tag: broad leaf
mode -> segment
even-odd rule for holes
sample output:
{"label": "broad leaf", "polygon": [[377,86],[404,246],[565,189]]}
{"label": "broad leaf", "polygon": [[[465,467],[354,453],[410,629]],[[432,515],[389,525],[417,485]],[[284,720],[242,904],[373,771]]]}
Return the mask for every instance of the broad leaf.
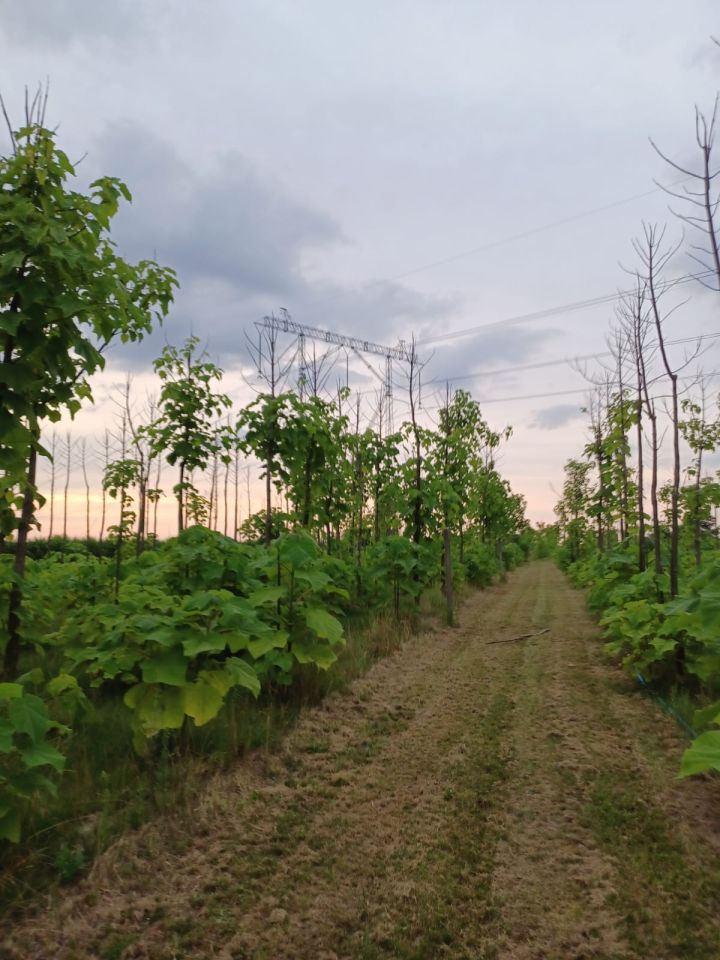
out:
{"label": "broad leaf", "polygon": [[156,654],[153,658],[143,662],[141,666],[142,675],[144,683],[159,683],[174,686],[183,686],[186,681],[187,663],[184,654],[178,647],[165,653]]}
{"label": "broad leaf", "polygon": [[124,703],[133,710],[141,728],[146,735],[152,735],[163,729],[179,729],[182,725],[185,714],[183,706],[181,688],[142,683],[130,688],[125,694]]}
{"label": "broad leaf", "polygon": [[233,657],[228,659],[225,663],[225,669],[232,680],[234,686],[240,686],[249,690],[256,697],[259,695],[261,687],[258,677],[254,669],[248,664],[240,658]]}
{"label": "broad leaf", "polygon": [[65,757],[53,746],[46,742],[40,742],[20,751],[20,755],[26,768],[31,769],[39,766],[50,765],[59,771],[63,769],[65,764]]}
{"label": "broad leaf", "polygon": [[681,778],[713,770],[720,771],[720,730],[710,731],[701,734],[683,754],[679,776]]}
{"label": "broad leaf", "polygon": [[53,724],[49,719],[45,705],[39,697],[31,694],[25,694],[22,698],[11,700],[8,711],[10,720],[17,731],[28,735],[33,743],[37,743],[42,740],[47,731],[52,728]]}
{"label": "broad leaf", "polygon": [[197,726],[201,726],[217,716],[223,704],[223,696],[215,686],[209,683],[204,679],[199,679],[193,683],[187,684],[182,688],[182,704],[185,713],[192,718]]}
{"label": "broad leaf", "polygon": [[318,637],[325,639],[334,644],[338,642],[342,639],[343,629],[341,622],[335,617],[324,609],[310,607],[304,609],[303,614],[306,623],[309,629],[313,631]]}
{"label": "broad leaf", "polygon": [[314,663],[323,670],[327,670],[337,659],[336,655],[328,644],[312,640],[298,640],[293,642],[292,648],[292,652],[299,663]]}

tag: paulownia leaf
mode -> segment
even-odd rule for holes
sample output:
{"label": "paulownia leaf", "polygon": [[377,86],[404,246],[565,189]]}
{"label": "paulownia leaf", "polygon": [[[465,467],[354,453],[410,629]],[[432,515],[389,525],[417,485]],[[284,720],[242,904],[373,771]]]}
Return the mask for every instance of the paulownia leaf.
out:
{"label": "paulownia leaf", "polygon": [[49,681],[46,688],[49,696],[56,697],[70,690],[74,691],[80,689],[77,680],[73,675],[62,673]]}
{"label": "paulownia leaf", "polygon": [[10,720],[17,731],[28,735],[34,744],[40,742],[46,733],[53,725],[48,717],[45,705],[41,699],[35,695],[26,693],[21,698],[10,700],[8,712]]}
{"label": "paulownia leaf", "polygon": [[232,657],[225,662],[225,669],[231,678],[234,686],[240,686],[249,690],[256,698],[259,694],[261,688],[259,679],[253,667],[248,664],[240,658]]}
{"label": "paulownia leaf", "polygon": [[683,754],[679,776],[681,778],[712,770],[720,771],[720,730],[705,732],[695,739],[692,744]]}
{"label": "paulownia leaf", "polygon": [[0,753],[10,753],[14,748],[13,741],[14,727],[0,718]]}
{"label": "paulownia leaf", "polygon": [[20,813],[17,808],[0,808],[0,838],[13,843],[19,843],[21,836],[21,822]]}
{"label": "paulownia leaf", "polygon": [[63,770],[65,763],[65,757],[53,746],[46,742],[40,742],[20,751],[21,758],[26,768],[31,769],[39,766],[50,765],[57,770]]}
{"label": "paulownia leaf", "polygon": [[187,663],[184,655],[180,648],[175,648],[166,652],[157,654],[150,659],[143,662],[141,666],[143,681],[148,684],[157,683],[166,684],[172,686],[183,686],[186,681]]}
{"label": "paulownia leaf", "polygon": [[720,724],[720,701],[716,701],[706,707],[696,710],[693,715],[693,722],[696,727],[702,727],[713,722]]}
{"label": "paulownia leaf", "polygon": [[321,608],[308,607],[303,611],[303,615],[308,628],[314,632],[317,636],[328,641],[333,644],[338,642],[342,639],[343,629],[341,622],[335,617],[327,611]]}
{"label": "paulownia leaf", "polygon": [[287,631],[279,630],[269,630],[266,634],[249,641],[247,645],[248,650],[254,659],[258,659],[274,649],[281,649],[285,647],[288,639],[288,635]]}
{"label": "paulownia leaf", "polygon": [[132,709],[143,732],[150,736],[164,729],[179,729],[182,725],[185,714],[182,701],[182,692],[178,687],[155,684],[140,683],[128,690],[124,697],[125,704]]}
{"label": "paulownia leaf", "polygon": [[330,577],[322,571],[318,570],[300,570],[296,572],[296,578],[308,583],[315,592],[319,591],[327,587],[330,582]]}
{"label": "paulownia leaf", "polygon": [[182,701],[184,712],[194,720],[196,726],[202,726],[217,715],[223,704],[223,696],[217,688],[202,677],[193,683],[186,684],[182,689]]}
{"label": "paulownia leaf", "polygon": [[185,656],[192,658],[201,653],[208,652],[221,652],[226,646],[227,637],[222,635],[215,631],[208,632],[202,631],[197,631],[193,635],[182,641],[182,645]]}
{"label": "paulownia leaf", "polygon": [[327,669],[338,659],[329,645],[312,640],[298,640],[293,642],[292,648],[292,652],[299,663],[313,663],[323,670]]}
{"label": "paulownia leaf", "polygon": [[287,587],[280,585],[278,586],[266,586],[252,592],[246,599],[251,606],[256,607],[271,603],[275,603],[287,595]]}

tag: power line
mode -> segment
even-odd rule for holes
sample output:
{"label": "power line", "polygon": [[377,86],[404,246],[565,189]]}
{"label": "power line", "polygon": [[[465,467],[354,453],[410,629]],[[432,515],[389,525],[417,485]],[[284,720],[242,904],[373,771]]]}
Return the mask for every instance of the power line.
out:
{"label": "power line", "polygon": [[[536,394],[494,398],[480,399],[476,401],[479,405],[484,406],[490,403],[511,402],[523,400],[529,400],[540,399],[584,393],[588,393],[592,388],[591,384],[585,387],[569,390],[548,392]],[[705,379],[712,379],[720,377],[720,371],[715,371],[703,375]],[[432,410],[440,409],[445,405],[443,404],[429,406],[423,405],[423,409]],[[679,378],[683,383],[691,382],[697,378],[690,377],[688,378]],[[648,382],[651,384],[657,382],[662,379],[664,375],[662,375]],[[618,381],[608,381],[609,386],[618,386]]]}
{"label": "power line", "polygon": [[[589,360],[605,358],[613,355],[611,351],[606,351],[589,354],[556,358],[531,364],[518,365],[511,367],[477,371],[471,374],[437,377],[423,382],[423,386],[447,382],[451,384],[486,377],[505,375],[510,373],[521,372]],[[720,332],[701,334],[666,341],[666,346],[671,346],[720,338]],[[361,391],[355,391],[356,395],[362,396],[377,392],[373,389]],[[393,381],[393,388],[401,390],[404,386]],[[659,346],[657,342],[647,345],[655,349]]]}
{"label": "power line", "polygon": [[[471,380],[486,376],[506,375],[510,373],[527,371],[574,362],[605,358],[613,356],[612,351],[605,351],[596,353],[553,359],[535,363],[499,369],[484,370],[469,374],[456,377],[440,377],[425,381],[425,385],[448,382],[453,383],[461,381]],[[667,346],[720,338],[720,332],[708,334],[704,334],[665,341]],[[658,344],[652,344],[653,348],[657,348]]]}
{"label": "power line", "polygon": [[[520,324],[576,311],[613,302],[623,295],[631,295],[635,292],[630,290],[622,291],[616,291],[612,293],[601,295],[584,300],[571,302],[542,310],[515,316],[492,322],[433,336],[417,342],[417,346],[421,346],[460,338],[490,329],[503,326]],[[700,280],[714,273],[714,271],[708,270],[695,274],[687,274],[665,281],[658,285],[661,291],[692,280]]]}
{"label": "power line", "polygon": [[[662,192],[667,188],[657,186],[652,189],[613,201],[530,228],[518,233],[508,235],[479,245],[434,261],[427,262],[421,265],[387,277],[369,281],[362,285],[338,291],[330,296],[311,302],[308,306],[315,306],[341,298],[361,290],[399,281],[426,271],[450,264],[496,248],[538,235],[549,230],[555,229]],[[684,177],[668,186],[673,187],[686,182],[690,177]]]}

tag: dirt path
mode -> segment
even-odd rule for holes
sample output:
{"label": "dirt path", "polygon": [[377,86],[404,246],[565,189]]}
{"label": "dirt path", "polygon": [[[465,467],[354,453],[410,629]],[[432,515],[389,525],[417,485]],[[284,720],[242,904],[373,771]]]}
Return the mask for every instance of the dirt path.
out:
{"label": "dirt path", "polygon": [[720,788],[717,781],[674,781],[682,742],[673,725],[603,658],[597,630],[585,614],[583,600],[548,561],[515,571],[507,583],[471,596],[462,610],[460,628],[428,631],[376,666],[346,693],[307,713],[276,755],[259,755],[211,783],[191,823],[152,824],[115,846],[71,895],[10,934],[0,958],[35,960],[219,958],[223,960],[429,960],[442,957],[478,960],[646,960],[720,960]]}

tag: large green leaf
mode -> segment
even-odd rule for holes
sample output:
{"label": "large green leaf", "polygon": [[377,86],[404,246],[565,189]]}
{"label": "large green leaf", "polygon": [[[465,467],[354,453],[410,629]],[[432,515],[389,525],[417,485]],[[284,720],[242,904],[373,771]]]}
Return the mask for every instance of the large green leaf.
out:
{"label": "large green leaf", "polygon": [[284,648],[287,645],[288,635],[287,631],[269,629],[265,634],[248,642],[247,648],[253,658],[258,659],[266,654],[271,650]]}
{"label": "large green leaf", "polygon": [[72,675],[65,673],[61,673],[49,681],[46,688],[48,693],[51,697],[57,697],[66,692],[79,690],[79,685],[77,679]]}
{"label": "large green leaf", "polygon": [[17,731],[28,735],[33,743],[37,743],[42,740],[47,732],[53,725],[48,716],[44,702],[37,696],[25,693],[21,698],[10,701],[8,712],[10,720]]}
{"label": "large green leaf", "polygon": [[720,701],[716,701],[705,707],[696,710],[693,715],[693,724],[698,728],[708,725],[713,722],[720,725]]}
{"label": "large green leaf", "polygon": [[24,690],[23,685],[17,683],[2,682],[4,683],[0,683],[0,699],[17,699],[22,697]]}
{"label": "large green leaf", "polygon": [[254,591],[248,596],[247,601],[254,607],[262,606],[271,603],[275,603],[279,600],[287,596],[287,587],[280,585],[266,586]]}
{"label": "large green leaf", "polygon": [[208,682],[203,677],[196,681],[185,685],[182,689],[182,704],[185,713],[192,718],[197,726],[201,726],[217,716],[223,704],[223,696],[215,686]]}
{"label": "large green leaf", "polygon": [[711,770],[720,771],[720,730],[715,731],[708,731],[697,737],[683,755],[679,777],[682,778]]}
{"label": "large green leaf", "polygon": [[132,709],[142,730],[149,736],[163,729],[179,729],[182,725],[185,714],[181,688],[154,684],[140,683],[128,690],[124,697],[125,704]]}
{"label": "large green leaf", "polygon": [[298,533],[296,534],[287,534],[280,541],[278,547],[283,561],[287,563],[293,568],[297,569],[300,568],[318,554],[318,548],[314,541],[306,534]]}
{"label": "large green leaf", "polygon": [[0,753],[10,753],[14,748],[13,743],[14,727],[6,721],[0,718]]}
{"label": "large green leaf", "polygon": [[335,617],[327,611],[321,608],[309,607],[304,609],[303,614],[307,626],[311,630],[319,637],[327,640],[331,643],[337,643],[342,639],[343,629],[341,622]]}
{"label": "large green leaf", "polygon": [[313,663],[324,670],[328,669],[337,659],[336,655],[328,644],[319,642],[315,640],[295,640],[292,645],[292,652],[299,663]]}
{"label": "large green leaf", "polygon": [[234,686],[240,686],[249,690],[256,698],[259,694],[261,688],[259,679],[253,667],[248,664],[240,658],[232,657],[225,662],[225,669],[232,680]]}
{"label": "large green leaf", "polygon": [[19,843],[21,836],[21,819],[19,809],[14,807],[0,807],[0,838],[13,843]]}
{"label": "large green leaf", "polygon": [[145,683],[159,683],[174,686],[182,686],[186,683],[187,662],[181,648],[175,648],[166,652],[160,653],[145,661],[141,665],[142,676]]}
{"label": "large green leaf", "polygon": [[20,751],[21,758],[26,768],[31,769],[39,766],[50,765],[57,770],[63,770],[65,763],[65,757],[53,746],[46,742],[40,742]]}
{"label": "large green leaf", "polygon": [[300,570],[296,572],[296,578],[301,581],[307,582],[311,587],[313,591],[318,592],[327,587],[330,582],[330,577],[324,572],[320,570]]}
{"label": "large green leaf", "polygon": [[188,658],[192,658],[201,653],[208,652],[221,652],[225,648],[227,638],[216,631],[203,631],[199,630],[193,632],[193,634],[182,640],[182,647],[185,654]]}

